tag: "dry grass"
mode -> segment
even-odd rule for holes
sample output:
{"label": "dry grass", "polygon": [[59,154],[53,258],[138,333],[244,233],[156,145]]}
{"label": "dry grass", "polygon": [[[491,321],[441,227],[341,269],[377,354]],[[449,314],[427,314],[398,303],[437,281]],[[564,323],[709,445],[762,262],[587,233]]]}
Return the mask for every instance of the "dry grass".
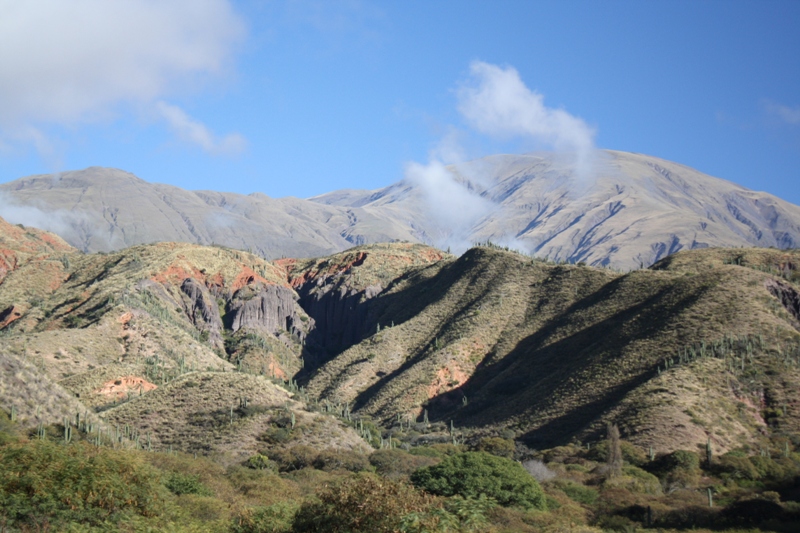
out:
{"label": "dry grass", "polygon": [[130,401],[106,411],[101,415],[109,424],[135,427],[144,435],[148,435],[152,448],[163,451],[169,449],[214,456],[224,463],[239,462],[261,450],[269,448],[269,443],[260,438],[277,422],[294,414],[295,426],[290,443],[310,445],[318,449],[337,448],[368,450],[366,443],[351,429],[341,424],[334,417],[306,411],[304,404],[293,399],[291,394],[263,377],[234,372],[195,372],[184,375],[149,393],[133,397]]}

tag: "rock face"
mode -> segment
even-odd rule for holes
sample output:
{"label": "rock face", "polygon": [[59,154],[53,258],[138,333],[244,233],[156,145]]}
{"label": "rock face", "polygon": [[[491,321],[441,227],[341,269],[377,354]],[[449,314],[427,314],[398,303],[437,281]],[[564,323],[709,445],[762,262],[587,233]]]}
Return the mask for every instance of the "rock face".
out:
{"label": "rock face", "polygon": [[[141,243],[175,241],[224,245],[239,249],[250,249],[267,258],[323,256],[360,244],[394,241],[422,242],[460,252],[473,243],[490,241],[551,259],[628,269],[647,266],[676,251],[712,247],[751,246],[789,248],[800,245],[800,207],[765,193],[752,191],[685,166],[651,156],[614,151],[603,151],[591,176],[578,176],[553,154],[497,155],[449,167],[458,197],[437,195],[427,184],[404,180],[382,189],[336,191],[305,200],[294,198],[273,199],[258,193],[247,195],[187,190],[146,182],[122,170],[95,167],[51,176],[30,176],[0,186],[9,201],[42,211],[41,222],[83,251],[107,251]],[[464,198],[480,207],[474,211],[461,208]]]}
{"label": "rock face", "polygon": [[322,349],[322,351],[310,356],[313,360],[307,362],[313,367],[319,366],[332,356],[359,342],[375,330],[375,319],[370,312],[369,299],[380,293],[380,286],[373,286],[366,290],[361,291],[332,283],[328,284],[322,283],[321,285],[300,288],[300,304],[315,321],[316,328],[310,333],[310,339],[314,345]]}
{"label": "rock face", "polygon": [[774,297],[778,299],[786,310],[794,319],[800,323],[800,293],[793,287],[789,284],[775,279],[769,279],[765,284],[766,288]]}
{"label": "rock face", "polygon": [[308,332],[314,329],[314,321],[308,318],[297,305],[297,296],[291,289],[275,285],[248,287],[241,289],[235,293],[228,307],[231,323],[231,331],[236,332],[244,328],[264,331],[279,337],[288,333],[301,343],[304,341]]}
{"label": "rock face", "polygon": [[224,347],[221,332],[223,326],[215,298],[210,293],[207,287],[193,278],[186,278],[181,285],[181,290],[185,296],[184,305],[187,315],[198,330],[207,335],[210,343],[219,348]]}

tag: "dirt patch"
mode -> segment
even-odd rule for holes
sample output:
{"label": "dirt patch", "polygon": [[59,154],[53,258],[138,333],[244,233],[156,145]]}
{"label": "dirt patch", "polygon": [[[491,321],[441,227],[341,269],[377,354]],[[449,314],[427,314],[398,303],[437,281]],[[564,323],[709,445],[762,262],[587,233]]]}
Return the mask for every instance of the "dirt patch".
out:
{"label": "dirt patch", "polygon": [[274,283],[269,281],[257,273],[249,267],[243,265],[240,272],[234,280],[231,288],[234,292],[242,288],[247,285],[258,282],[268,285],[274,285]]}
{"label": "dirt patch", "polygon": [[441,394],[449,391],[460,386],[467,381],[468,377],[466,373],[453,364],[449,366],[444,367],[437,371],[435,378],[428,387],[428,398],[431,399]]}
{"label": "dirt patch", "polygon": [[99,388],[93,391],[93,394],[101,395],[111,399],[121,399],[125,397],[130,393],[140,394],[154,390],[157,386],[138,376],[124,376],[109,381],[105,383]]}
{"label": "dirt patch", "polygon": [[188,278],[194,278],[205,282],[205,276],[201,271],[196,268],[189,270],[181,266],[173,264],[163,271],[154,275],[151,279],[156,282],[164,284],[171,283],[177,284]]}

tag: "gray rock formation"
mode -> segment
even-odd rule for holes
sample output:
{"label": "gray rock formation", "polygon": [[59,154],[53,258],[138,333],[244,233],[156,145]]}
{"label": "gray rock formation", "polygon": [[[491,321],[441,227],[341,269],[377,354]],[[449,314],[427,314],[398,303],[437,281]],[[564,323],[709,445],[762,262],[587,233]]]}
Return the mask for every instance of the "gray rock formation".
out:
{"label": "gray rock formation", "polygon": [[291,289],[275,285],[269,285],[261,287],[255,291],[249,286],[239,290],[234,295],[228,307],[228,313],[231,317],[231,331],[236,332],[243,328],[259,330],[281,338],[288,334],[300,343],[304,342],[308,332],[314,328],[314,321],[305,314],[297,303],[297,296]]}
{"label": "gray rock formation", "polygon": [[300,296],[299,304],[314,319],[315,329],[310,333],[309,340],[317,350],[307,354],[307,364],[313,368],[319,366],[338,353],[359,342],[369,335],[375,332],[375,321],[367,301],[381,293],[380,286],[371,286],[362,291],[358,291],[339,284],[335,278],[321,278],[316,282],[307,284],[297,289]]}
{"label": "gray rock formation", "polygon": [[181,285],[181,290],[185,296],[183,303],[186,314],[201,333],[208,335],[208,342],[217,348],[224,349],[223,339],[221,333],[223,326],[215,298],[210,293],[205,285],[192,278],[186,278]]}

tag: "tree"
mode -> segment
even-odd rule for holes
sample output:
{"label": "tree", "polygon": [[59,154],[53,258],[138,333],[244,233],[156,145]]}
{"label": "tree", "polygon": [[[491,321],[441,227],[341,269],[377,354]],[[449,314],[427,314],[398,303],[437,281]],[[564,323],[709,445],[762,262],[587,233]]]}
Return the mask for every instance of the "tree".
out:
{"label": "tree", "polygon": [[443,496],[460,496],[466,498],[478,498],[484,496],[495,500],[502,505],[544,510],[546,506],[544,493],[538,483],[520,464],[508,459],[495,456],[485,452],[466,452],[447,457],[440,464],[420,469],[411,475],[411,480],[414,485],[430,493]]}

